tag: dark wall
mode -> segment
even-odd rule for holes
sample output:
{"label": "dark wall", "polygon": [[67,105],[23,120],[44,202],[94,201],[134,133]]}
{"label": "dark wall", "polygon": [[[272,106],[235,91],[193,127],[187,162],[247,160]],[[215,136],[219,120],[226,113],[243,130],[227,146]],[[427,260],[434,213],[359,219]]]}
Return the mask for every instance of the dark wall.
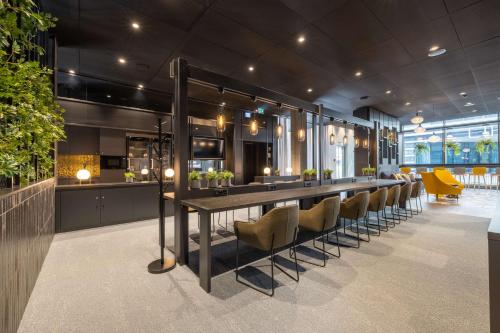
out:
{"label": "dark wall", "polygon": [[55,227],[54,211],[55,183],[54,179],[50,179],[7,194],[0,194],[0,312],[0,332],[11,333],[16,332],[33,288],[54,235]]}

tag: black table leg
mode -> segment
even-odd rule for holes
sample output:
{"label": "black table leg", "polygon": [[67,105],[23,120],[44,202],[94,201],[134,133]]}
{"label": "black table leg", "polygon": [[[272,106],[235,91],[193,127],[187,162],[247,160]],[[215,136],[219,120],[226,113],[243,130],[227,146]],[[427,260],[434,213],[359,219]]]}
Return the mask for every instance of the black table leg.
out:
{"label": "black table leg", "polygon": [[199,261],[199,273],[200,285],[207,293],[211,292],[211,277],[212,269],[211,246],[211,213],[204,211],[200,211],[200,238]]}
{"label": "black table leg", "polygon": [[183,265],[188,264],[189,254],[189,241],[188,237],[189,223],[188,208],[176,202],[174,208],[174,222],[175,226],[174,230],[175,244],[174,246],[176,259],[178,264]]}

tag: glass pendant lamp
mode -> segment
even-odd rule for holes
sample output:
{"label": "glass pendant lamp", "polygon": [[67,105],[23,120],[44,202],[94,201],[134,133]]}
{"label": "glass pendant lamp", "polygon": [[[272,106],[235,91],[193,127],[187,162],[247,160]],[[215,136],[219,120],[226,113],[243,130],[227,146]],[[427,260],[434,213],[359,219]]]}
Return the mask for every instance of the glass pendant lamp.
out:
{"label": "glass pendant lamp", "polygon": [[299,113],[300,117],[301,126],[298,131],[297,134],[297,138],[299,142],[303,142],[305,140],[306,136],[305,129],[303,128],[304,124],[304,113],[302,109],[299,109]]}

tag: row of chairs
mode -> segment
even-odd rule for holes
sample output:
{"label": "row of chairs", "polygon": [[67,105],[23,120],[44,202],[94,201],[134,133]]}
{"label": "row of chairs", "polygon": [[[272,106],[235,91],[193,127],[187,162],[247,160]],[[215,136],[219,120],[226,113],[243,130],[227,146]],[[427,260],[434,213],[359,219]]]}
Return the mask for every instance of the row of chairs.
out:
{"label": "row of chairs", "polygon": [[[234,221],[234,227],[236,238],[236,281],[267,295],[273,296],[275,287],[274,278],[274,271],[275,267],[297,282],[299,281],[298,261],[324,267],[329,256],[341,257],[338,229],[343,228],[344,237],[356,240],[356,244],[350,247],[359,248],[362,241],[369,242],[371,233],[370,229],[376,229],[375,235],[380,236],[382,231],[386,232],[393,228],[402,221],[422,212],[422,204],[420,198],[423,186],[421,181],[393,186],[389,188],[381,188],[371,193],[367,191],[361,192],[341,202],[339,195],[326,198],[308,210],[300,210],[296,204],[274,208],[255,222],[241,221]],[[239,278],[240,246],[240,242],[269,253],[269,258],[271,262],[271,294]],[[322,263],[318,263],[297,257],[297,237],[300,231],[308,231],[314,234],[312,246],[322,253]],[[295,263],[295,274],[291,275],[284,268],[277,264],[275,259],[277,251],[288,247],[289,256]],[[336,253],[328,252],[325,247],[326,243],[336,244],[337,249]],[[363,227],[366,238],[362,238],[359,230]],[[330,241],[329,235],[335,233],[335,242]],[[376,220],[371,220],[370,213],[376,214]],[[321,246],[317,246],[317,241],[321,241]],[[415,209],[411,206],[414,200]],[[386,211],[390,207],[390,214]]]}

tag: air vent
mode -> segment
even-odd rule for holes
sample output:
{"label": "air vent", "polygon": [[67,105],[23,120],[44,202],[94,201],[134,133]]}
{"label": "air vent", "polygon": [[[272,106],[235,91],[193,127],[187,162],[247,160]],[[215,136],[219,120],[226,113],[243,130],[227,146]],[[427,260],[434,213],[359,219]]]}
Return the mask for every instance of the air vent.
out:
{"label": "air vent", "polygon": [[365,100],[369,98],[371,96],[364,96],[360,97],[360,100]]}

